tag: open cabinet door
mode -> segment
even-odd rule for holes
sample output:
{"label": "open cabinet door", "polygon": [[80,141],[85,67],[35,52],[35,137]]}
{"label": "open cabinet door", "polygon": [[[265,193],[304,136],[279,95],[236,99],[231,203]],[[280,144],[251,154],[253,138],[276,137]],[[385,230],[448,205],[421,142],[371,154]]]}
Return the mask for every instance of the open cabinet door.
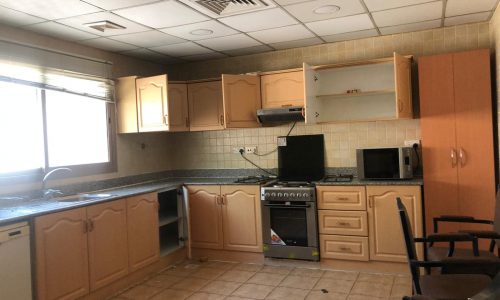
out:
{"label": "open cabinet door", "polygon": [[304,110],[305,124],[316,124],[320,116],[318,99],[316,99],[317,91],[317,87],[319,78],[317,73],[311,66],[306,63],[303,63],[304,87],[304,101],[305,105]]}
{"label": "open cabinet door", "polygon": [[401,55],[394,53],[394,66],[396,98],[396,116],[398,119],[405,118],[413,118],[412,97],[411,70],[411,59]]}
{"label": "open cabinet door", "polygon": [[225,128],[239,128],[260,127],[257,117],[257,110],[261,108],[261,102],[260,79],[258,75],[232,75],[222,74],[222,80],[223,98],[224,108]]}
{"label": "open cabinet door", "polygon": [[168,79],[167,75],[160,75],[136,79],[136,92],[138,115],[138,120],[139,132],[162,131],[168,131],[168,95],[167,93]]}

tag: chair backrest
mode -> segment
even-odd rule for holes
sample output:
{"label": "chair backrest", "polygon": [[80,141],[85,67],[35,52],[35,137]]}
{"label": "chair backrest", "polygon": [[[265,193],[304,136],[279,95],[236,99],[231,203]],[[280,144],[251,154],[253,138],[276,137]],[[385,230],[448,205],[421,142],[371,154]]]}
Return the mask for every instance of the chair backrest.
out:
{"label": "chair backrest", "polygon": [[494,230],[498,233],[500,233],[500,184],[497,189],[496,198],[495,209],[494,226]]}
{"label": "chair backrest", "polygon": [[397,205],[400,219],[401,223],[402,232],[404,237],[408,262],[410,268],[414,289],[417,294],[421,294],[421,290],[419,281],[420,273],[418,266],[412,263],[413,261],[417,261],[417,257],[415,244],[412,230],[410,221],[405,207],[401,199],[397,196]]}

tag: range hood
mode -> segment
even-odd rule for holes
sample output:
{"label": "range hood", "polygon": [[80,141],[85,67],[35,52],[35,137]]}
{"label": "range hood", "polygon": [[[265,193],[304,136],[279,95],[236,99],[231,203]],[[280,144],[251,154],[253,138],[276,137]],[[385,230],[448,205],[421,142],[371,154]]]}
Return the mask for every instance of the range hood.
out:
{"label": "range hood", "polygon": [[302,113],[304,107],[298,106],[288,106],[290,107],[277,108],[261,109],[257,110],[257,117],[261,123],[281,123],[299,121],[304,121],[304,117]]}

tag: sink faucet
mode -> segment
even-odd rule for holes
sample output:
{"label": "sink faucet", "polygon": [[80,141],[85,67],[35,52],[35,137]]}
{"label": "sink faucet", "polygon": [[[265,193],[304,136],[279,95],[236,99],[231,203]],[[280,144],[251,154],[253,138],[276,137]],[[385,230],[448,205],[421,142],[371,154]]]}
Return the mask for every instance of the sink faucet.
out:
{"label": "sink faucet", "polygon": [[67,171],[71,172],[72,171],[70,168],[64,167],[60,167],[62,168],[56,168],[45,174],[42,180],[42,186],[43,198],[46,199],[51,199],[53,195],[57,194],[61,195],[63,193],[59,190],[51,189],[47,189],[46,187],[46,183],[49,178],[53,174],[60,171]]}

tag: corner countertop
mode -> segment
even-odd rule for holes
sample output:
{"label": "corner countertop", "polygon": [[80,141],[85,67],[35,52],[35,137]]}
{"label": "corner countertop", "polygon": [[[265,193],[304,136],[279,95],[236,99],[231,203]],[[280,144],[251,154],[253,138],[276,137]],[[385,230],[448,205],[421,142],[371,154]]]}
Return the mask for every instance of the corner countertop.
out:
{"label": "corner countertop", "polygon": [[390,185],[416,185],[423,186],[423,179],[421,178],[406,179],[398,180],[360,180],[357,178],[353,178],[353,180],[349,182],[325,182],[321,181],[315,183],[318,186],[328,186],[333,185],[337,186],[337,185],[341,186],[364,185],[368,186],[373,185],[383,185],[381,186]]}

